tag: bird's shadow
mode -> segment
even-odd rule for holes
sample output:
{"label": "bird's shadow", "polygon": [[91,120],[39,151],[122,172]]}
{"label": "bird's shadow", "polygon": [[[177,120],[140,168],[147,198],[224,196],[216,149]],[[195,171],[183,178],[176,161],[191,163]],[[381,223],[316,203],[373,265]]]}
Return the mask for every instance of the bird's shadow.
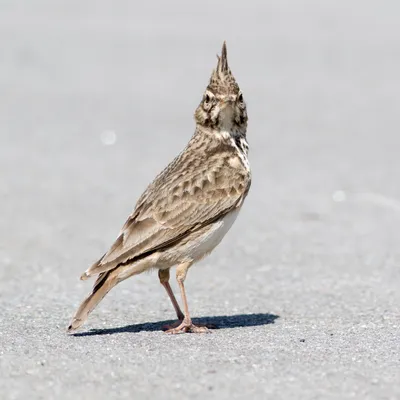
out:
{"label": "bird's shadow", "polygon": [[[204,317],[193,319],[194,324],[198,323],[201,324],[213,325],[215,329],[223,329],[243,327],[251,327],[272,324],[280,317],[277,315],[265,313],[258,313],[256,314],[242,314],[227,316],[226,315],[222,316]],[[170,324],[175,321],[169,320],[152,322],[137,324],[122,326],[122,327],[103,329],[92,329],[89,331],[72,334],[76,337],[82,337],[98,335],[109,335],[121,333],[136,333],[144,331],[152,332],[157,331],[161,331],[163,326]]]}

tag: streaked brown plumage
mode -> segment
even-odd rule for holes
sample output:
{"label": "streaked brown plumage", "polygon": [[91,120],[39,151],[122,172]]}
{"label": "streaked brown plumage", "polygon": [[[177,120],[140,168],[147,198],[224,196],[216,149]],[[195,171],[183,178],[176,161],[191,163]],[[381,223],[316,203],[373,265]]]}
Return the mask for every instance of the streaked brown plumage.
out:
{"label": "streaked brown plumage", "polygon": [[[82,325],[88,315],[113,286],[131,276],[153,268],[159,269],[159,278],[171,299],[179,320],[179,325],[167,331],[171,333],[208,331],[205,327],[194,326],[191,321],[187,305],[184,283],[187,271],[192,264],[207,255],[222,239],[234,221],[250,188],[251,176],[247,157],[248,147],[246,139],[247,114],[243,96],[228,66],[226,44],[224,43],[217,67],[213,72],[208,86],[201,102],[195,113],[196,127],[195,133],[184,150],[156,177],[139,199],[134,210],[123,227],[117,239],[108,252],[82,275],[81,280],[98,275],[91,294],[86,298],[76,313],[68,329],[73,330]],[[169,285],[169,269],[177,264],[177,277],[185,308],[182,313]]]}

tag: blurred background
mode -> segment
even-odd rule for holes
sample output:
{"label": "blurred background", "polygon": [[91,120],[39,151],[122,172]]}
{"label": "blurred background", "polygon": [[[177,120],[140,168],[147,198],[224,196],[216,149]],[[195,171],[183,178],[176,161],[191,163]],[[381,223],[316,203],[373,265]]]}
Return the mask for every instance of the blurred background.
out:
{"label": "blurred background", "polygon": [[[203,1],[199,2],[169,1],[4,1],[0,2],[0,298],[1,384],[9,398],[20,398],[29,387],[38,396],[108,396],[111,392],[122,398],[140,392],[144,398],[162,385],[168,395],[201,395],[205,389],[219,398],[274,393],[276,398],[337,394],[342,399],[353,394],[367,398],[398,395],[399,310],[400,129],[400,3],[393,1]],[[66,336],[63,329],[92,284],[78,281],[80,274],[109,247],[146,185],[185,145],[194,131],[193,113],[201,99],[224,39],[227,43],[230,66],[247,100],[249,116],[248,136],[254,183],[240,217],[220,247],[191,271],[186,282],[192,316],[216,318],[215,323],[228,326],[211,337],[164,337],[159,331],[161,323],[152,330],[147,325],[175,317],[155,274],[141,276],[117,286],[92,315],[85,328],[123,329],[112,334],[76,338]],[[167,345],[172,359],[184,361],[189,368],[169,369],[169,360],[162,357]],[[133,375],[137,384],[134,389],[128,382]]]}

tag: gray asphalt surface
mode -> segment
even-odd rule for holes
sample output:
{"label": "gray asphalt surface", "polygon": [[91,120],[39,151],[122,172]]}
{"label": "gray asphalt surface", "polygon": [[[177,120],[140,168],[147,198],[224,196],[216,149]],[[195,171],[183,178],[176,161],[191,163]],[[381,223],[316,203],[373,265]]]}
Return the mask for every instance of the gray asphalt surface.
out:
{"label": "gray asphalt surface", "polygon": [[[1,399],[217,398],[330,399],[400,399],[400,178],[400,79],[400,46],[399,3],[395,1],[348,1],[187,2],[29,1],[0,2],[0,387]],[[223,40],[227,39],[230,64],[247,100],[250,119],[248,134],[254,183],[241,215],[219,249],[189,272],[187,288],[192,315],[220,326],[212,335],[165,335],[160,327],[175,316],[155,273],[123,282],[107,296],[78,335],[68,337],[64,328],[93,283],[79,281],[80,273],[109,247],[145,186],[185,145],[195,128],[192,116],[204,90]]]}

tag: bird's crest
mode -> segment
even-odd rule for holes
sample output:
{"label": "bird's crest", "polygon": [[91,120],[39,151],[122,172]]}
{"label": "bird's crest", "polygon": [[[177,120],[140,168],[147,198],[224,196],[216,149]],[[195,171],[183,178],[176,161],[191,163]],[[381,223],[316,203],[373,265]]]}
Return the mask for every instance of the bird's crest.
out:
{"label": "bird's crest", "polygon": [[239,92],[239,87],[234,78],[228,64],[227,49],[226,42],[224,41],[221,52],[221,56],[217,56],[218,60],[216,69],[213,70],[208,87],[206,88],[216,94],[218,93],[225,94],[229,93],[236,94]]}

